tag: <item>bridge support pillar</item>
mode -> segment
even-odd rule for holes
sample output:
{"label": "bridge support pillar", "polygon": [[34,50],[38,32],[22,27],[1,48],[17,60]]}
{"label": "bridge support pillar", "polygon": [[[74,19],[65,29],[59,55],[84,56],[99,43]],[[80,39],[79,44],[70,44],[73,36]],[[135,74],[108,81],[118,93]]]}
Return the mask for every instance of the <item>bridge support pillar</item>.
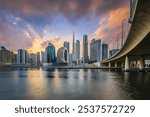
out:
{"label": "bridge support pillar", "polygon": [[124,70],[126,71],[129,70],[130,66],[130,64],[129,57],[127,55],[125,58],[125,66]]}
{"label": "bridge support pillar", "polygon": [[141,56],[140,58],[139,65],[139,69],[143,71],[145,67],[145,61],[144,56]]}
{"label": "bridge support pillar", "polygon": [[118,63],[116,61],[115,63],[115,67],[118,67]]}
{"label": "bridge support pillar", "polygon": [[111,62],[109,62],[108,65],[108,67],[111,67]]}

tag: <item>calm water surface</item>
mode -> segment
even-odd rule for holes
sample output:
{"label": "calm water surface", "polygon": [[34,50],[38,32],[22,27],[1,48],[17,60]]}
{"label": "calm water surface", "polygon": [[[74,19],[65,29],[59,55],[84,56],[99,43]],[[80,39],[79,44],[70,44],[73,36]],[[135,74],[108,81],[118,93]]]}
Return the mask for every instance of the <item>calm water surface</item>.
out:
{"label": "calm water surface", "polygon": [[93,69],[86,69],[88,70],[80,69],[55,69],[51,70],[35,69],[20,69],[16,70],[0,71],[0,99],[9,99],[13,100],[24,99],[66,99],[81,99],[79,100],[86,99],[94,100],[101,99],[150,99],[150,73],[136,73],[118,72],[105,70]]}

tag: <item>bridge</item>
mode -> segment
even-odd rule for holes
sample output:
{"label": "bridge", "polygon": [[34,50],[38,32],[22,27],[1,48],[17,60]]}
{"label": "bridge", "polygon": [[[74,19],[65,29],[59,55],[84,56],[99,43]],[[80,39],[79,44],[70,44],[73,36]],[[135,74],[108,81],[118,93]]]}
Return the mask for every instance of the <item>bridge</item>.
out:
{"label": "bridge", "polygon": [[115,55],[108,59],[101,61],[101,66],[108,67],[120,67],[127,71],[133,68],[137,68],[140,70],[144,70],[145,68],[145,60],[150,60],[150,0],[132,0],[130,1],[134,1],[134,10],[132,7],[132,13],[130,13],[130,17],[129,21],[130,25],[129,28],[130,28],[125,42],[123,46]]}

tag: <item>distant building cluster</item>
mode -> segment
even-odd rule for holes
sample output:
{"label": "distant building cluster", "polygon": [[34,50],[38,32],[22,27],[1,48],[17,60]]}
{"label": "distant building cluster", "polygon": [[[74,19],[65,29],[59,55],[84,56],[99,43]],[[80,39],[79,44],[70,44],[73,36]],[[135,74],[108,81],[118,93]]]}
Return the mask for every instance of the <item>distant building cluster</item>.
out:
{"label": "distant building cluster", "polygon": [[18,49],[17,53],[15,53],[6,49],[4,46],[0,46],[0,65],[12,64],[13,65],[20,66],[20,65],[39,66],[43,65],[46,66],[72,66],[85,64],[89,64],[99,62],[102,60],[108,59],[108,57],[111,57],[115,55],[119,50],[120,49],[115,49],[108,51],[108,45],[107,43],[103,43],[100,39],[92,39],[89,45],[88,35],[83,35],[82,48],[82,54],[81,56],[81,51],[80,49],[81,43],[79,40],[75,40],[75,35],[73,32],[73,40],[72,47],[72,51],[70,51],[70,43],[66,41],[65,40],[63,46],[59,48],[57,52],[56,53],[55,45],[54,45],[51,43],[49,43],[45,49],[45,51],[34,53],[30,53],[26,50],[22,49]]}

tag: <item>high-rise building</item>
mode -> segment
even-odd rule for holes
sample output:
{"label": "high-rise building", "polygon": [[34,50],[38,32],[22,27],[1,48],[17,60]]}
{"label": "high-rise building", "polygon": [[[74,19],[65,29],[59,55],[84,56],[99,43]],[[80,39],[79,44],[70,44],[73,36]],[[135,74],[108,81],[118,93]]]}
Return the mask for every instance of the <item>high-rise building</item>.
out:
{"label": "high-rise building", "polygon": [[30,54],[30,65],[32,66],[36,66],[37,64],[37,54],[31,53]]}
{"label": "high-rise building", "polygon": [[101,40],[97,40],[93,39],[90,44],[90,61],[93,62],[99,62],[101,59]]}
{"label": "high-rise building", "polygon": [[41,54],[41,61],[42,63],[46,63],[47,62],[47,58],[46,60],[47,57],[46,54],[47,53],[42,51]]}
{"label": "high-rise building", "polygon": [[76,55],[75,54],[75,36],[73,31],[73,39],[72,50],[72,54]]}
{"label": "high-rise building", "polygon": [[69,44],[69,42],[64,41],[64,47],[66,47],[68,51],[68,53],[70,53]]}
{"label": "high-rise building", "polygon": [[109,51],[109,58],[115,55],[120,49],[113,49]]}
{"label": "high-rise building", "polygon": [[46,59],[47,63],[55,63],[56,61],[55,50],[55,46],[53,44],[49,43],[48,46],[45,51],[46,53]]}
{"label": "high-rise building", "polygon": [[104,60],[108,58],[108,44],[104,43],[102,45],[102,60]]}
{"label": "high-rise building", "polygon": [[19,49],[18,52],[17,59],[17,63],[22,64],[29,63],[29,55],[27,51],[22,49]]}
{"label": "high-rise building", "polygon": [[76,54],[76,58],[78,62],[80,59],[80,41],[78,40],[76,40],[76,52],[75,50]]}
{"label": "high-rise building", "polygon": [[89,36],[85,35],[83,37],[83,52],[82,53],[83,63],[88,63],[89,59],[88,58],[88,37]]}
{"label": "high-rise building", "polygon": [[41,62],[40,61],[40,52],[37,52],[37,65],[39,66]]}
{"label": "high-rise building", "polygon": [[60,63],[64,63],[68,62],[68,51],[66,47],[62,47],[58,49],[57,54],[57,62]]}

